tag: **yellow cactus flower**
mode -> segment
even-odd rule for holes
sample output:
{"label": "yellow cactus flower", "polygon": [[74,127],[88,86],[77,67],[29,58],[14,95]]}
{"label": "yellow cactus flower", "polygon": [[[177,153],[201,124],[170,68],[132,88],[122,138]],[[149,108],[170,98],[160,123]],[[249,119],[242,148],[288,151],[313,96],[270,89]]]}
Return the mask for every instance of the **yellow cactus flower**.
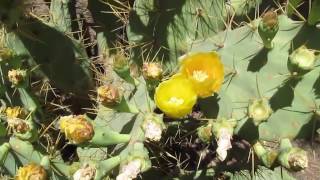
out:
{"label": "yellow cactus flower", "polygon": [[172,78],[161,83],[159,85],[156,89],[154,99],[156,104],[164,113],[170,117],[175,118],[180,118],[185,116],[191,112],[193,107],[196,102],[197,98],[197,95],[194,90],[191,81],[187,79],[184,75],[180,74],[175,74]]}
{"label": "yellow cactus flower", "polygon": [[79,144],[91,140],[94,134],[94,130],[92,124],[86,120],[84,116],[80,115],[78,116],[74,116],[70,115],[72,116],[64,116],[60,118],[60,130],[64,133],[65,133],[66,138],[71,142],[75,144]]}
{"label": "yellow cactus flower", "polygon": [[192,82],[194,86],[195,90],[199,97],[205,98],[206,97],[211,96],[214,92],[218,92],[223,82],[224,76],[224,69],[223,65],[220,60],[220,58],[218,54],[214,52],[201,52],[197,53],[191,53],[184,56],[180,58],[181,64],[180,72],[188,77]]}
{"label": "yellow cactus flower", "polygon": [[20,168],[19,169],[15,177],[15,180],[47,180],[47,173],[45,169],[42,166],[32,163],[28,165]]}

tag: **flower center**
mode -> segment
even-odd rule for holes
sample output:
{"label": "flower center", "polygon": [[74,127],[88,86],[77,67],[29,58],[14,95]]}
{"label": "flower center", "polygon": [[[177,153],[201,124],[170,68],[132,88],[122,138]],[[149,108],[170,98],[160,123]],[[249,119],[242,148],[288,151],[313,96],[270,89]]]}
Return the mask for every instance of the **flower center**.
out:
{"label": "flower center", "polygon": [[265,111],[264,110],[263,108],[259,107],[257,107],[254,112],[255,114],[259,116],[263,115]]}
{"label": "flower center", "polygon": [[183,104],[184,100],[180,98],[175,97],[171,97],[169,100],[169,103],[177,105],[179,105]]}
{"label": "flower center", "polygon": [[201,82],[205,81],[208,77],[208,74],[205,72],[200,70],[198,71],[193,71],[192,77],[196,80],[200,82]]}

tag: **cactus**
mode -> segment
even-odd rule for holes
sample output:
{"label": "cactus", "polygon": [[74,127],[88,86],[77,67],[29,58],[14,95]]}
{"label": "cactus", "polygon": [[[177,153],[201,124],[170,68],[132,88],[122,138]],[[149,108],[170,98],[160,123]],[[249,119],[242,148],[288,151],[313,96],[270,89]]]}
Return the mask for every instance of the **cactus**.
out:
{"label": "cactus", "polygon": [[[2,0],[0,4],[0,156],[0,174],[17,179],[71,179],[78,180],[85,179],[100,180],[107,179],[126,180],[144,178],[182,179],[187,178],[197,179],[220,178],[219,171],[225,171],[222,176],[234,179],[264,177],[278,179],[284,175],[287,180],[293,178],[278,166],[284,167],[290,172],[309,168],[308,154],[302,148],[292,146],[291,142],[298,138],[314,138],[314,133],[320,129],[317,120],[319,116],[320,78],[319,61],[319,1],[312,2],[307,16],[298,10],[299,1],[289,1],[284,4],[254,0],[231,0],[226,2],[221,0],[183,1],[149,0],[121,1],[91,1],[50,0],[43,4],[48,10],[47,14],[41,15],[33,11],[40,1],[28,3],[21,0]],[[239,172],[228,169],[239,143],[248,142],[252,161],[256,158],[264,167],[252,168],[251,174],[242,167]],[[278,8],[264,11],[266,5]],[[266,145],[271,142],[276,145],[271,148]]]}

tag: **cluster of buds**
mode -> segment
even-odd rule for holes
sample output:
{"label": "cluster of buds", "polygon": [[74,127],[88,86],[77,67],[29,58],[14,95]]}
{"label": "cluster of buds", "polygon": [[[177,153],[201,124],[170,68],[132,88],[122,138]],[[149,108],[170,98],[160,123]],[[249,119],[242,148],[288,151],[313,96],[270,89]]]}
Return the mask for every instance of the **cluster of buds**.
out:
{"label": "cluster of buds", "polygon": [[252,119],[254,124],[257,126],[261,123],[265,121],[269,118],[273,111],[272,110],[267,99],[266,98],[262,98],[260,99],[254,99],[249,102],[248,111],[248,117]]}
{"label": "cluster of buds", "polygon": [[20,168],[19,169],[15,177],[15,180],[47,180],[48,178],[46,170],[41,166],[33,163],[30,164]]}
{"label": "cluster of buds", "polygon": [[71,143],[78,144],[84,143],[92,139],[94,135],[94,129],[92,124],[87,120],[86,120],[85,116],[81,115],[75,116],[71,115],[69,116],[62,116],[59,121],[60,121],[60,131],[64,133],[66,137]]}
{"label": "cluster of buds", "polygon": [[159,115],[151,113],[147,113],[144,118],[144,121],[142,125],[142,129],[144,130],[145,137],[147,140],[154,141],[160,141],[162,134],[162,133],[165,128],[165,124],[164,124],[162,115]]}
{"label": "cluster of buds", "polygon": [[106,106],[112,106],[116,105],[120,103],[122,99],[122,96],[118,88],[110,84],[111,85],[105,85],[98,87],[97,92],[97,98],[98,102],[99,102]]}
{"label": "cluster of buds", "polygon": [[27,71],[26,70],[16,69],[11,69],[13,70],[9,70],[8,73],[8,78],[10,82],[11,82],[13,86],[16,86],[22,83],[25,79],[27,75]]}

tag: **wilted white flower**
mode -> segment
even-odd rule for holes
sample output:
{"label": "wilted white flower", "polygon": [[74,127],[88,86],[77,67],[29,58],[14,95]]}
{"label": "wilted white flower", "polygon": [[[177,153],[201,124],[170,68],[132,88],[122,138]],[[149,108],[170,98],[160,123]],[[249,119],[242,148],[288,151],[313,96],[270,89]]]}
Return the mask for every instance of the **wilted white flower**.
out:
{"label": "wilted white flower", "polygon": [[227,151],[232,148],[231,141],[232,135],[227,129],[223,128],[220,131],[220,136],[217,141],[218,147],[216,151],[218,155],[218,158],[222,161],[224,161],[226,159],[227,155]]}
{"label": "wilted white flower", "polygon": [[121,168],[120,173],[117,177],[116,180],[131,180],[136,178],[140,172],[141,171],[141,167],[142,165],[141,160],[137,159],[132,161],[131,161],[126,165],[125,165]]}
{"label": "wilted white flower", "polygon": [[159,141],[161,139],[162,129],[160,125],[152,121],[147,121],[144,125],[145,136],[148,140],[155,141]]}
{"label": "wilted white flower", "polygon": [[73,180],[93,180],[95,176],[95,169],[87,164],[85,165],[83,165],[85,166],[81,168],[76,171],[73,176]]}

